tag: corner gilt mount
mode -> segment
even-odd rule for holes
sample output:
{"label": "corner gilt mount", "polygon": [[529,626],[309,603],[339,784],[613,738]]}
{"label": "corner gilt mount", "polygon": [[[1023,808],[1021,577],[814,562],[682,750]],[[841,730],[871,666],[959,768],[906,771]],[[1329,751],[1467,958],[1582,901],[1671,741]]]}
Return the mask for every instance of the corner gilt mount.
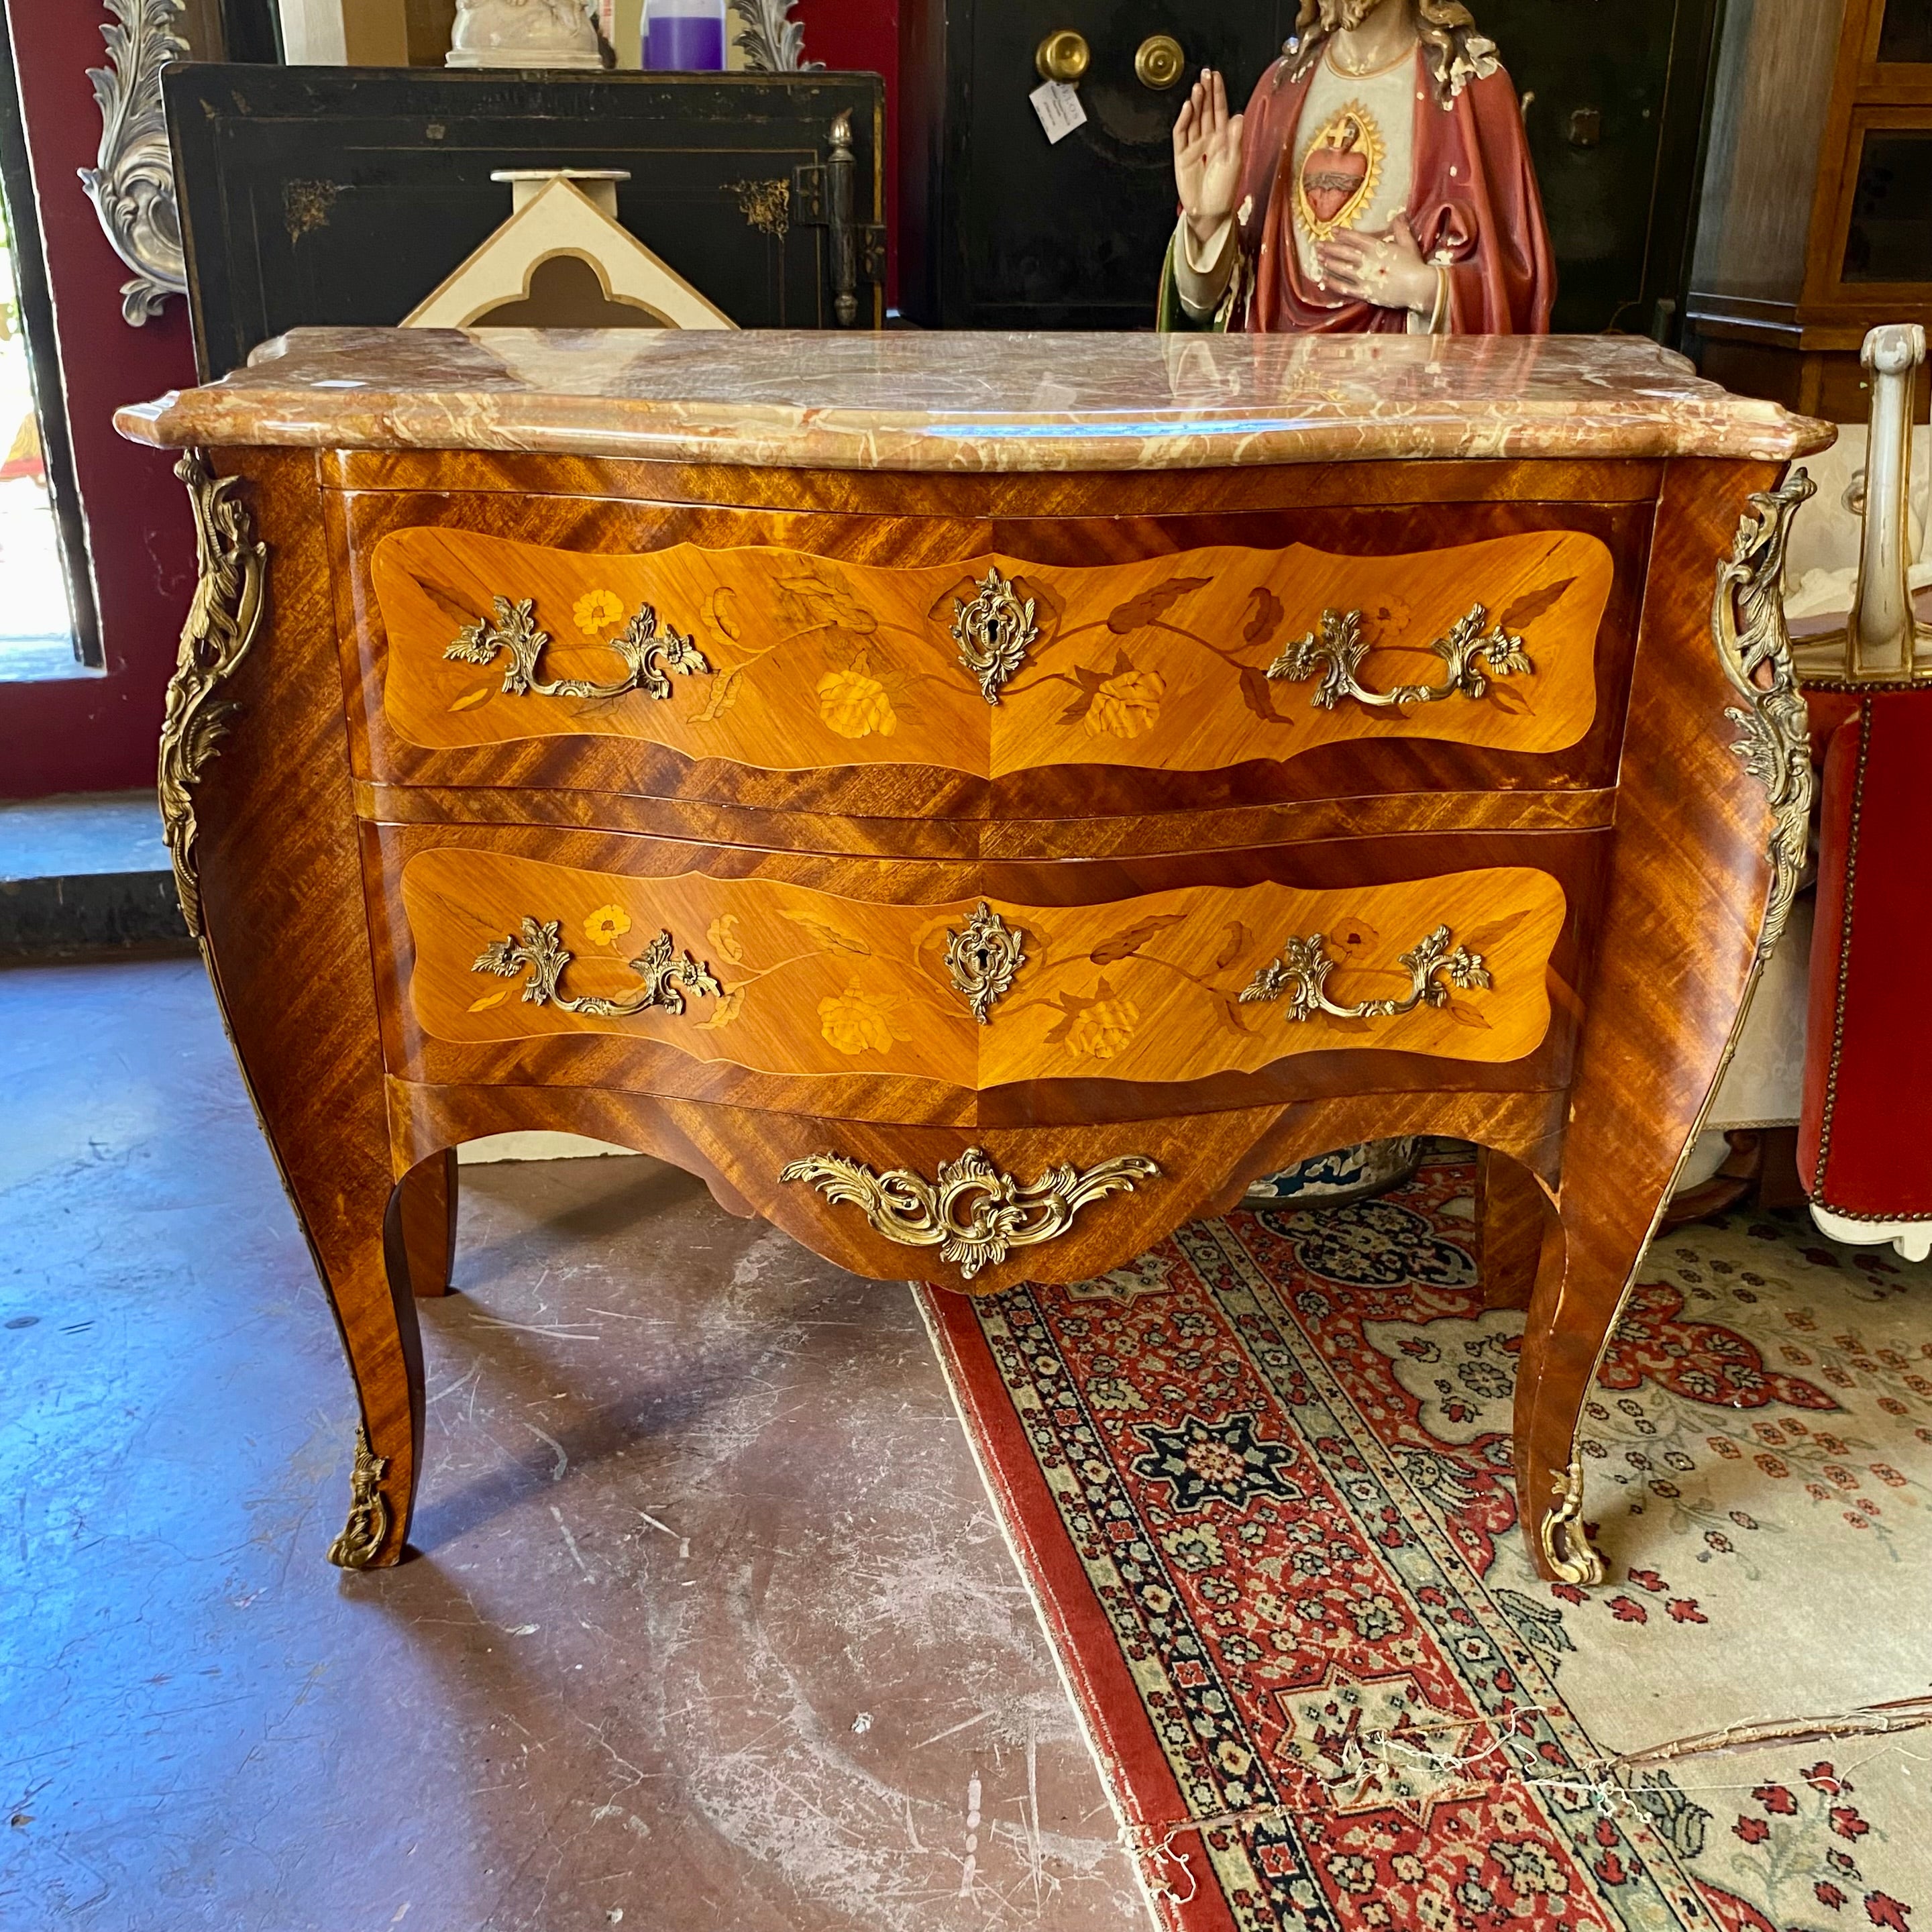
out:
{"label": "corner gilt mount", "polygon": [[390,1469],[390,1459],[374,1454],[365,1425],[358,1422],[351,1476],[351,1503],[345,1527],[327,1551],[328,1560],[339,1567],[356,1570],[370,1567],[380,1555],[392,1526],[392,1510],[381,1486]]}
{"label": "corner gilt mount", "polygon": [[1730,748],[1766,792],[1773,820],[1768,845],[1772,878],[1756,952],[1759,960],[1767,957],[1784,931],[1797,892],[1807,851],[1813,780],[1807,705],[1796,675],[1783,604],[1784,558],[1792,517],[1816,490],[1806,471],[1799,467],[1774,491],[1752,493],[1728,556],[1718,563],[1710,626],[1722,670],[1743,704],[1726,708],[1725,717],[1744,732]]}
{"label": "corner gilt mount", "polygon": [[202,452],[190,448],[176,465],[176,473],[188,486],[196,528],[198,579],[182,634],[176,664],[166,694],[159,748],[158,789],[164,837],[170,853],[182,910],[191,938],[203,937],[198,879],[194,790],[238,706],[217,694],[247,655],[259,631],[264,613],[267,546],[255,538],[251,514],[236,494],[239,478],[212,476]]}

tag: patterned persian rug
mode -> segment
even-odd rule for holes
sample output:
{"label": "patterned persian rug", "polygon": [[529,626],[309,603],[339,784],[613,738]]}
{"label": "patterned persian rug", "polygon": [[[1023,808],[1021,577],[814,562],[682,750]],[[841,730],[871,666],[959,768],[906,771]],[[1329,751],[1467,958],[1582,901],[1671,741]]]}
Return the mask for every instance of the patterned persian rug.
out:
{"label": "patterned persian rug", "polygon": [[985,1474],[1083,1716],[1159,1923],[1181,1932],[1826,1932],[1850,1927],[1932,1932],[1932,1729],[1912,1728],[1932,1680],[1932,1269],[1824,1245],[1796,1217],[1735,1216],[1663,1237],[1651,1252],[1587,1414],[1588,1504],[1611,1580],[1592,1591],[1538,1580],[1516,1528],[1508,1420],[1520,1315],[1483,1310],[1472,1254],[1472,1167],[1438,1151],[1404,1190],[1351,1210],[1248,1213],[1192,1226],[1126,1270],[1068,1288],[1022,1288],[977,1303],[941,1290],[920,1293]]}

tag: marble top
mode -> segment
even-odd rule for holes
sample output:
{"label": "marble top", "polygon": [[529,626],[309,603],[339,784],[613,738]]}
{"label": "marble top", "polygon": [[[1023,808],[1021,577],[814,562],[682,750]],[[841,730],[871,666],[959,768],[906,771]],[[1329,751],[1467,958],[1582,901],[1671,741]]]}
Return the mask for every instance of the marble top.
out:
{"label": "marble top", "polygon": [[1768,402],[1736,397],[1696,376],[1688,360],[1639,337],[1311,336],[1037,333],[303,329],[263,344],[243,371],[116,414],[123,434],[154,445],[499,450],[810,468],[947,471],[1044,471],[1211,468],[1348,459],[1706,456],[1783,460],[1826,446],[1834,431]]}

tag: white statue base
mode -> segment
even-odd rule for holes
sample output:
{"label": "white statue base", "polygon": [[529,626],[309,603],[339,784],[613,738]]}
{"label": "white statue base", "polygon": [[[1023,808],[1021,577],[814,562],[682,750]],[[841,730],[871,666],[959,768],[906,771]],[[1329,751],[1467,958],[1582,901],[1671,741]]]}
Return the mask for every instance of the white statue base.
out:
{"label": "white statue base", "polygon": [[446,58],[446,66],[454,68],[602,70],[602,58],[595,51],[587,53],[550,50],[452,50]]}
{"label": "white statue base", "polygon": [[602,64],[595,28],[580,0],[459,0],[446,66],[459,68],[600,70]]}

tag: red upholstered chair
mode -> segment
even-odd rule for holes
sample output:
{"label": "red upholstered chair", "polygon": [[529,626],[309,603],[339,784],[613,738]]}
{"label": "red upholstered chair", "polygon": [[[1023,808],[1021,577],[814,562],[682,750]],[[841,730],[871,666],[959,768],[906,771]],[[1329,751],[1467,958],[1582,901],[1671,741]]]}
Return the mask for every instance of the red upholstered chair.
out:
{"label": "red upholstered chair", "polygon": [[1925,334],[1916,324],[1875,328],[1865,340],[1863,360],[1873,374],[1872,417],[1866,464],[1862,542],[1855,602],[1834,672],[1808,674],[1814,730],[1827,729],[1798,1160],[1817,1225],[1832,1238],[1864,1244],[1889,1241],[1910,1261],[1932,1256],[1932,1000],[1928,999],[1926,958],[1932,935],[1932,632],[1912,608],[1909,508],[1913,376],[1925,357]]}
{"label": "red upholstered chair", "polygon": [[1863,1244],[1890,1240],[1909,1260],[1932,1256],[1932,999],[1927,996],[1932,932],[1932,688],[1867,692],[1852,716],[1832,732],[1826,760],[1799,1165],[1820,1227],[1834,1238]]}

